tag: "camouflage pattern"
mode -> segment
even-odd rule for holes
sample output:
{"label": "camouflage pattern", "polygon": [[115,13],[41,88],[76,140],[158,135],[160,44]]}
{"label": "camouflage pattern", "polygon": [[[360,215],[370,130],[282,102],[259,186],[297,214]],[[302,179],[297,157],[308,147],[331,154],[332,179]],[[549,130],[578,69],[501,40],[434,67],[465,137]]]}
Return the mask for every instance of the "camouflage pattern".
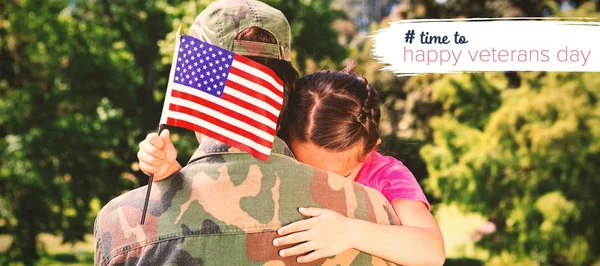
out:
{"label": "camouflage pattern", "polygon": [[[280,249],[271,245],[278,228],[303,218],[298,211],[298,207],[311,207],[328,208],[347,216],[384,224],[399,224],[397,216],[389,203],[378,191],[360,185],[342,177],[297,162],[281,139],[276,138],[271,156],[267,162],[258,160],[248,154],[211,139],[204,140],[186,167],[172,176],[153,185],[145,225],[139,225],[147,187],[143,187],[129,192],[109,202],[99,213],[95,222],[95,265],[297,265],[296,257],[282,258],[277,254]],[[351,249],[331,257],[322,259],[312,264],[323,265],[395,265],[380,258]]]}
{"label": "camouflage pattern", "polygon": [[[259,1],[249,0],[220,0],[211,4],[202,12],[198,15],[190,29],[189,35],[201,40],[245,56],[257,56],[280,59],[288,61],[291,61],[290,45],[291,39],[291,30],[288,22],[283,13]],[[277,44],[247,41],[236,41],[235,38],[239,32],[253,26],[258,27],[270,32],[275,36],[278,42]]]}

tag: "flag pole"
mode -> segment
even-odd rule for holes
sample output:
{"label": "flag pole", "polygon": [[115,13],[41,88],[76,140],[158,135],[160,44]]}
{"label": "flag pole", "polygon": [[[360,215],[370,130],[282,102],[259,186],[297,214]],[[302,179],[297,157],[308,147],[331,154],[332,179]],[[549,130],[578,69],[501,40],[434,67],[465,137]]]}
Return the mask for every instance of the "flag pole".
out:
{"label": "flag pole", "polygon": [[[153,183],[154,175],[152,172],[149,176],[149,181],[148,183],[146,196],[143,209],[140,225],[144,225],[147,211],[147,208],[149,203],[149,199],[151,192],[152,185]],[[162,122],[162,115],[161,117],[161,121],[159,124],[158,133],[160,137],[161,132],[165,129],[166,124]],[[178,39],[182,37],[183,31],[183,24],[180,24],[179,28],[178,29],[176,39]],[[169,90],[167,90],[167,95],[164,96],[166,100],[169,96]],[[178,40],[176,40],[176,43],[178,43]],[[174,63],[171,67],[172,69],[174,64]],[[173,56],[176,57],[176,54]],[[173,62],[175,62],[175,58],[174,60]],[[164,109],[163,112],[164,114]]]}
{"label": "flag pole", "polygon": [[[146,214],[149,201],[150,194],[151,192],[151,188],[153,183],[154,175],[152,172],[149,176],[149,178],[146,196],[143,209],[141,220],[141,225],[144,225],[145,221]],[[160,133],[164,130],[165,126],[165,124],[159,124],[158,133],[160,136]]]}

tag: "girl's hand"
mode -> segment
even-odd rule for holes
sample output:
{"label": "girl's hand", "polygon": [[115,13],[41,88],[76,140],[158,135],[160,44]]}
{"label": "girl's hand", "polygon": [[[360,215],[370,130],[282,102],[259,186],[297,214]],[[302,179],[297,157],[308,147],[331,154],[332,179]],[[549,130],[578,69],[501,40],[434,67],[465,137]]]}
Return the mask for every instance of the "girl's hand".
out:
{"label": "girl's hand", "polygon": [[146,139],[139,144],[140,149],[137,155],[140,169],[147,175],[154,174],[154,181],[158,181],[167,177],[182,168],[176,160],[177,152],[173,144],[170,139],[170,131],[166,129],[161,132],[160,136],[156,133],[151,133],[147,135]]}
{"label": "girl's hand", "polygon": [[332,210],[316,208],[299,208],[299,211],[302,215],[312,217],[304,220],[295,222],[281,228],[276,232],[283,237],[276,238],[273,242],[274,246],[280,246],[294,244],[298,245],[279,251],[279,255],[283,257],[287,257],[311,252],[309,254],[296,258],[299,263],[305,263],[329,256],[336,255],[352,247],[353,243],[351,225],[352,220]]}

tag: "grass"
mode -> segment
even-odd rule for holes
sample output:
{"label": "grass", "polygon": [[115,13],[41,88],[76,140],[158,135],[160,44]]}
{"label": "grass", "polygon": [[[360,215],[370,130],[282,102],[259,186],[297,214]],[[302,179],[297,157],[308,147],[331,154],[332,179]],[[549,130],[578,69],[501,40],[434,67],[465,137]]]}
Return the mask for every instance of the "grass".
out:
{"label": "grass", "polygon": [[[85,241],[73,244],[62,244],[62,237],[49,234],[41,234],[37,237],[41,247],[45,248],[47,254],[38,262],[38,265],[63,266],[82,266],[93,265],[93,235],[89,234],[84,237]],[[6,235],[0,235],[0,253],[6,252],[12,242],[12,236]],[[11,263],[10,266],[19,266],[24,264],[15,263]]]}

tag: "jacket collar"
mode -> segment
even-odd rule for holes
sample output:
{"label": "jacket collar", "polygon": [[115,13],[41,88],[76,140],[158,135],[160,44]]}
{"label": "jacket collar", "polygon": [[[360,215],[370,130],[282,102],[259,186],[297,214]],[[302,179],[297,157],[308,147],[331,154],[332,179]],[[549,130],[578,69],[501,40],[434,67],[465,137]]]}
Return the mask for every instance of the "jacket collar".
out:
{"label": "jacket collar", "polygon": [[[198,148],[194,153],[188,163],[189,164],[191,163],[207,157],[220,155],[231,154],[245,154],[246,152],[230,146],[224,143],[208,137],[202,135],[202,140]],[[295,158],[293,154],[286,144],[283,140],[276,136],[274,138],[271,154],[271,156],[274,154],[278,154],[287,156]]]}

